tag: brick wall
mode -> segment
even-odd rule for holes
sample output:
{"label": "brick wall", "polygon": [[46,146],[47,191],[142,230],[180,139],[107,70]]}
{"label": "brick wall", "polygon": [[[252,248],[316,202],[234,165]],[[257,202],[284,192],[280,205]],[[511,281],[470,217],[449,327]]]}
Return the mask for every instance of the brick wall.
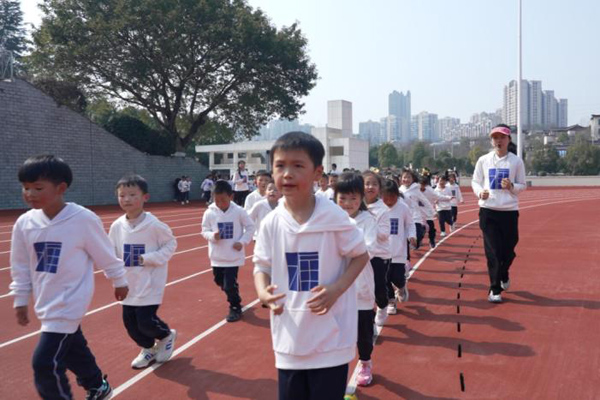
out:
{"label": "brick wall", "polygon": [[128,173],[137,173],[147,179],[150,187],[151,201],[170,201],[173,197],[172,183],[177,176],[190,175],[193,183],[190,198],[195,199],[200,198],[200,184],[208,172],[207,168],[189,158],[153,156],[140,152],[67,107],[58,105],[54,100],[27,82],[18,79],[11,82],[0,81],[0,189],[0,209],[27,207],[21,198],[21,187],[17,177],[18,168],[28,157],[39,154],[53,154],[62,158],[71,166],[74,174],[74,181],[65,199],[84,205],[116,204],[114,186],[120,177]]}

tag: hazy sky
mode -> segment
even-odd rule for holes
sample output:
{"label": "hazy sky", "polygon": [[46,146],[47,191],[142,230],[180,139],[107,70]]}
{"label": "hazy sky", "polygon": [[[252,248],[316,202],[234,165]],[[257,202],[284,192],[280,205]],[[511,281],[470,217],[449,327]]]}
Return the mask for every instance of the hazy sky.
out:
{"label": "hazy sky", "polygon": [[[353,102],[353,123],[358,132],[358,121],[377,120],[386,115],[388,94],[394,90],[403,91],[410,90],[412,95],[412,112],[428,111],[440,115],[458,117],[465,123],[473,112],[494,111],[502,106],[503,86],[517,75],[517,0],[250,0],[248,4],[262,9],[278,27],[287,26],[297,21],[308,40],[311,59],[316,63],[320,77],[317,85],[305,99],[306,111],[300,120],[316,125],[325,125],[327,118],[326,100],[343,99]],[[556,97],[569,99],[569,124],[587,124],[591,113],[600,113],[600,0],[523,0],[523,79],[542,80],[544,90],[554,90]],[[38,24],[41,19],[34,0],[22,0],[26,21]]]}

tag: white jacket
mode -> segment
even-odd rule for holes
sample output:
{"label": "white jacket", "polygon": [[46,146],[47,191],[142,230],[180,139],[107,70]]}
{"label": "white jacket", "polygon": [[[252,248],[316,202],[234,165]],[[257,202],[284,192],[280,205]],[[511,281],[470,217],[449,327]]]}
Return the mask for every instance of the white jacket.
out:
{"label": "white jacket", "polygon": [[457,207],[459,202],[462,203],[463,201],[463,197],[460,188],[458,184],[452,184],[448,182],[446,186],[450,188],[452,195],[455,197],[451,199],[451,206],[453,207]]}
{"label": "white jacket", "polygon": [[249,180],[248,176],[248,172],[245,169],[240,172],[238,168],[234,174],[233,180],[234,186],[233,185],[234,191],[248,191],[249,189],[248,180]]}
{"label": "white jacket", "polygon": [[447,184],[443,189],[438,185],[434,191],[439,194],[440,198],[436,204],[436,211],[446,211],[451,210],[451,204],[452,190]]}
{"label": "white jacket", "polygon": [[263,220],[254,252],[255,273],[262,272],[270,275],[272,284],[278,286],[274,294],[285,293],[283,314],[277,315],[271,314],[271,329],[277,369],[310,369],[331,367],[348,363],[354,358],[357,336],[357,299],[354,285],[341,295],[325,315],[312,314],[306,302],[315,295],[309,290],[318,285],[330,285],[337,281],[346,270],[349,260],[365,253],[367,249],[362,233],[343,209],[323,197],[316,197],[315,209],[309,220],[301,226],[282,204]]}
{"label": "white jacket", "polygon": [[258,202],[266,198],[266,194],[265,196],[260,195],[258,189],[257,189],[253,191],[246,197],[244,205],[244,209],[249,213],[253,206]]}
{"label": "white jacket", "polygon": [[429,200],[421,192],[419,183],[414,183],[409,187],[402,185],[400,188],[401,193],[403,193],[405,201],[411,211],[414,223],[424,224],[427,216],[435,212]]}
{"label": "white jacket", "polygon": [[406,204],[399,199],[398,199],[397,203],[391,208],[389,213],[390,217],[390,243],[392,263],[399,263],[406,264],[408,252],[407,245],[407,240],[411,238],[416,238],[416,227],[410,210]]}
{"label": "white jacket", "polygon": [[[452,198],[449,196],[445,196],[438,191],[434,190],[431,186],[427,185],[425,187],[425,191],[422,191],[423,194],[437,210],[437,203],[440,201],[448,201]],[[428,220],[434,220],[436,215],[435,210],[434,212],[427,215],[426,218]]]}
{"label": "white jacket", "polygon": [[[373,310],[375,305],[375,293],[374,274],[370,259],[355,281],[358,310]],[[369,211],[360,211],[354,220],[363,234],[365,243],[371,259],[371,252],[377,245],[377,224],[374,215]]]}
{"label": "white jacket", "polygon": [[260,231],[260,226],[262,221],[273,209],[267,199],[263,199],[255,203],[251,210],[248,213],[250,218],[253,222],[255,226],[255,229],[253,237],[255,241]]}
{"label": "white jacket", "polygon": [[[254,224],[244,209],[231,201],[229,207],[225,213],[214,204],[211,204],[203,215],[202,226],[202,236],[208,241],[209,247],[209,257],[212,266],[223,267],[239,267],[245,265],[245,250],[243,247],[239,252],[232,247],[237,242],[241,242],[244,246],[250,243],[255,229]],[[220,233],[220,240],[215,240],[216,233]]]}
{"label": "white jacket", "polygon": [[[479,199],[479,206],[485,208],[502,211],[515,211],[519,209],[518,198],[518,194],[526,189],[526,176],[523,161],[517,156],[510,152],[506,156],[499,158],[494,151],[480,157],[476,164],[472,180],[472,188],[478,199],[480,194],[484,190],[489,190],[490,194],[487,200]],[[507,176],[514,185],[512,189],[501,189],[501,180]]]}
{"label": "white jacket", "polygon": [[[119,258],[123,259],[129,285],[129,294],[122,304],[130,306],[138,306],[157,305],[162,303],[163,296],[168,274],[168,262],[176,250],[177,242],[169,226],[159,220],[149,212],[145,212],[145,216],[139,225],[132,227],[124,215],[114,221],[109,230],[109,237]],[[138,255],[143,255],[143,266],[139,262]]]}
{"label": "white jacket", "polygon": [[41,209],[31,210],[20,216],[13,228],[11,248],[11,271],[12,281],[10,287],[15,307],[28,305],[29,295],[33,292],[35,313],[41,322],[41,330],[45,332],[65,333],[70,334],[77,330],[90,304],[94,290],[94,265],[103,270],[106,277],[112,281],[114,287],[127,286],[123,261],[116,257],[99,217],[89,210],[74,203],[68,203],[51,221]]}
{"label": "white jacket", "polygon": [[390,224],[389,209],[380,198],[376,202],[366,205],[370,212],[372,212],[376,219],[377,225],[377,241],[376,246],[369,250],[369,254],[371,258],[377,257],[386,260],[391,258],[390,243],[389,239],[390,233]]}

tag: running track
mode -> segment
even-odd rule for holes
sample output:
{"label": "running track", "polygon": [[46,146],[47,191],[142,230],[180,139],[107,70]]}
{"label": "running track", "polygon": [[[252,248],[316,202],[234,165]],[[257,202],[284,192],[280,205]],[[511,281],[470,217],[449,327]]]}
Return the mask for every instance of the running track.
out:
{"label": "running track", "polygon": [[[359,400],[390,399],[435,400],[443,399],[597,399],[600,392],[600,359],[597,348],[600,329],[600,239],[599,188],[551,188],[526,191],[521,197],[520,241],[511,274],[512,286],[501,306],[487,303],[487,277],[474,197],[467,192],[466,203],[459,207],[459,228],[432,251],[427,248],[413,253],[414,270],[409,283],[411,301],[400,306],[398,315],[390,317],[379,335],[373,356],[375,377],[372,386],[358,389]],[[82,327],[103,371],[108,374],[117,399],[276,399],[277,378],[268,327],[268,311],[259,307],[253,290],[250,258],[240,273],[240,291],[247,309],[241,322],[226,325],[223,320],[227,308],[224,296],[213,283],[205,241],[199,234],[203,210],[196,205],[184,207],[169,204],[151,205],[149,210],[171,226],[178,239],[178,250],[170,264],[169,285],[159,314],[179,332],[175,357],[166,364],[143,371],[134,371],[128,366],[139,351],[126,334],[121,322],[119,305],[114,303],[110,284],[101,273],[96,274],[96,293]],[[0,331],[0,399],[36,399],[30,364],[31,355],[38,338],[39,323],[34,319],[27,328],[18,326],[13,315],[12,298],[8,296],[10,231],[18,213],[2,212],[0,216],[0,316],[4,322]],[[120,213],[115,207],[94,208],[108,227]],[[83,398],[83,393],[70,375],[76,398]]]}

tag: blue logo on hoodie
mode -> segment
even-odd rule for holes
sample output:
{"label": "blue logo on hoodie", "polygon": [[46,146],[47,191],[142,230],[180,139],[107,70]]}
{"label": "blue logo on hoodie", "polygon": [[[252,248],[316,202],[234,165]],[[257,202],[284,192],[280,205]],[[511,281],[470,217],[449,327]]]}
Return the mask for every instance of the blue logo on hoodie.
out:
{"label": "blue logo on hoodie", "polygon": [[222,223],[218,223],[218,227],[220,239],[233,239],[233,233],[234,229],[233,222],[220,222]]}
{"label": "blue logo on hoodie", "polygon": [[124,251],[123,255],[124,263],[125,267],[135,267],[140,266],[139,257],[145,253],[145,244],[124,244]]}
{"label": "blue logo on hoodie", "polygon": [[34,244],[34,249],[36,253],[38,261],[36,268],[36,272],[41,272],[56,273],[59,262],[62,243],[60,242],[38,242]]}
{"label": "blue logo on hoodie", "polygon": [[390,234],[393,235],[398,235],[399,227],[399,219],[397,218],[390,218]]}
{"label": "blue logo on hoodie", "polygon": [[504,178],[509,178],[510,169],[506,168],[490,168],[489,171],[489,177],[490,189],[502,189],[501,183]]}
{"label": "blue logo on hoodie", "polygon": [[296,253],[286,253],[286,259],[288,267],[289,289],[293,291],[308,291],[319,285],[319,256],[318,252],[300,252]]}

